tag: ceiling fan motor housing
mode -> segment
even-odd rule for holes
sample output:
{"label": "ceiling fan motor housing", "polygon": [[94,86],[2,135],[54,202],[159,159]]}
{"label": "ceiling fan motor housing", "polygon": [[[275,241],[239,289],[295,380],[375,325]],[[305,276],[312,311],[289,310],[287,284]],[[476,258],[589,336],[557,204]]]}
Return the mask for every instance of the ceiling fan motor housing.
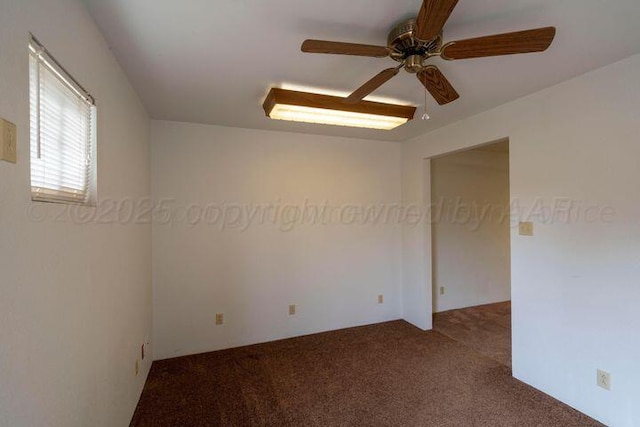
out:
{"label": "ceiling fan motor housing", "polygon": [[417,29],[416,19],[412,19],[402,22],[392,29],[388,37],[388,46],[391,51],[390,57],[396,61],[404,64],[407,72],[414,73],[418,73],[423,69],[425,60],[437,54],[442,46],[442,32],[432,40],[425,41],[417,39],[415,36]]}

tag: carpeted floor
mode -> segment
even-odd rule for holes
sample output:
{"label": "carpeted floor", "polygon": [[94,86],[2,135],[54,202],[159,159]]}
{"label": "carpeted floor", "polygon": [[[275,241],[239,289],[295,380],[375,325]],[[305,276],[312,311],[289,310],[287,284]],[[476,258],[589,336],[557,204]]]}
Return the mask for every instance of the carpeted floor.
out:
{"label": "carpeted floor", "polygon": [[596,422],[540,392],[512,378],[509,368],[474,351],[438,332],[424,332],[402,321],[387,323],[320,334],[224,351],[154,362],[131,426],[305,426],[427,426],[431,427],[486,426],[499,427],[600,426]]}
{"label": "carpeted floor", "polygon": [[435,314],[433,328],[437,331],[466,345],[475,351],[492,358],[510,367],[511,363],[511,302],[499,303],[449,311]]}

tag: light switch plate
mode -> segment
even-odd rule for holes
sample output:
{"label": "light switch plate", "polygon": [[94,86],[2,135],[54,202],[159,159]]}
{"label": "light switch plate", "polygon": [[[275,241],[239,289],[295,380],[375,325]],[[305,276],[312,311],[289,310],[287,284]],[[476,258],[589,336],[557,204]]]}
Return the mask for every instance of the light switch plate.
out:
{"label": "light switch plate", "polygon": [[519,225],[519,234],[522,236],[533,236],[534,234],[534,230],[533,223],[531,222],[520,222]]}
{"label": "light switch plate", "polygon": [[602,388],[609,391],[611,390],[611,377],[610,373],[597,369],[597,385]]}
{"label": "light switch plate", "polygon": [[0,160],[4,160],[13,163],[17,163],[16,146],[16,125],[3,119],[0,119]]}

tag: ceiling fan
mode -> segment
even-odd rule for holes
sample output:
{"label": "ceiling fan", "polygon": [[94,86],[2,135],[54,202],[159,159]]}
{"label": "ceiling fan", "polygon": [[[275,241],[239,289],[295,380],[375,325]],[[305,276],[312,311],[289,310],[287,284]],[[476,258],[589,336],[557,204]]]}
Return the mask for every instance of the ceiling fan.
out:
{"label": "ceiling fan", "polygon": [[556,27],[549,27],[455,41],[443,43],[443,28],[459,0],[424,0],[417,18],[400,23],[389,33],[387,46],[377,46],[317,40],[306,40],[302,45],[302,52],[313,53],[334,54],[381,58],[390,57],[401,65],[384,70],[353,92],[344,102],[356,104],[361,101],[399,73],[402,68],[411,74],[416,74],[418,79],[441,106],[457,100],[459,95],[448,80],[434,64],[425,64],[428,59],[438,56],[446,60],[456,60],[546,51],[555,37]]}

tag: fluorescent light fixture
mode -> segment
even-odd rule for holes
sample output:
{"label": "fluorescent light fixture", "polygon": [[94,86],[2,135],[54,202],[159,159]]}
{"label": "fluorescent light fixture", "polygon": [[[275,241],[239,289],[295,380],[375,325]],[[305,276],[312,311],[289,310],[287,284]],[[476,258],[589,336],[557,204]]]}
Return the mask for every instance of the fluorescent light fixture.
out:
{"label": "fluorescent light fixture", "polygon": [[351,112],[308,107],[301,106],[276,104],[270,114],[270,118],[278,120],[332,125],[386,130],[390,130],[407,123],[408,119],[404,118]]}
{"label": "fluorescent light fixture", "polygon": [[406,123],[414,117],[416,107],[407,106],[364,101],[354,104],[346,103],[344,98],[321,94],[292,91],[276,88],[272,88],[263,105],[266,115],[272,119],[299,122],[385,130],[391,130]]}
{"label": "fluorescent light fixture", "polygon": [[[351,95],[351,92],[331,89],[325,87],[302,85],[284,82],[274,87],[276,87],[290,91],[291,91],[328,95],[336,97],[345,98]],[[380,96],[378,95],[374,94],[367,95],[366,100],[380,103],[404,105],[409,105],[410,103],[402,99]]]}

